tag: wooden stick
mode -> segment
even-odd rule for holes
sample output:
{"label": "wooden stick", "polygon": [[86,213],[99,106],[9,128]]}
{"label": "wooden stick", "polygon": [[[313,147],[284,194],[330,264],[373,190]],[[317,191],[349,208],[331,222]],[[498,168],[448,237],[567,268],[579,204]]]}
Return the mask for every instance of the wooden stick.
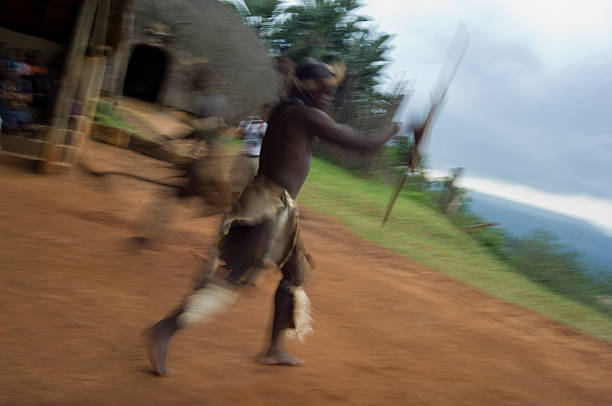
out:
{"label": "wooden stick", "polygon": [[441,69],[437,82],[436,96],[432,98],[432,104],[426,118],[421,126],[414,131],[414,141],[411,158],[408,171],[403,170],[396,187],[388,204],[382,224],[384,226],[409,173],[415,171],[420,147],[428,137],[432,130],[433,123],[439,107],[441,107],[443,101],[451,82],[455,75],[469,43],[469,38],[466,27],[461,22],[456,33],[447,59]]}
{"label": "wooden stick", "polygon": [[492,222],[490,223],[483,223],[465,227],[462,228],[463,231],[470,231],[478,229],[485,228],[498,225],[499,223]]}
{"label": "wooden stick", "polygon": [[401,168],[401,172],[399,176],[397,181],[396,186],[390,200],[389,200],[383,220],[381,226],[385,225],[388,219],[399,194],[403,187],[406,179],[408,176],[407,167],[403,166],[399,168]]}

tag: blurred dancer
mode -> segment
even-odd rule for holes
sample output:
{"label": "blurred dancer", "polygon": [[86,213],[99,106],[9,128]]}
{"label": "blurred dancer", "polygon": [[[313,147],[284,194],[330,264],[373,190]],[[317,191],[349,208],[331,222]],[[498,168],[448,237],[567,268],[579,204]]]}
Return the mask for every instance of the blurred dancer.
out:
{"label": "blurred dancer", "polygon": [[[299,216],[295,201],[309,171],[315,136],[352,149],[377,150],[398,131],[396,125],[379,135],[367,137],[359,134],[349,126],[338,124],[324,112],[334,88],[342,79],[345,69],[340,65],[328,65],[310,58],[297,65],[288,97],[277,105],[271,113],[266,134],[261,147],[258,173],[223,220],[218,242],[200,276],[195,290],[175,311],[146,331],[152,368],[160,375],[168,374],[165,361],[169,340],[177,331],[214,314],[232,307],[236,301],[240,287],[246,285],[259,270],[264,260],[273,260],[281,270],[282,277],[275,293],[273,318],[269,346],[259,360],[265,364],[284,365],[299,365],[303,363],[284,349],[281,343],[284,333],[292,333],[300,338],[310,330],[309,323],[308,299],[301,286],[312,262],[300,235]],[[226,269],[217,269],[219,259],[226,263]]]}

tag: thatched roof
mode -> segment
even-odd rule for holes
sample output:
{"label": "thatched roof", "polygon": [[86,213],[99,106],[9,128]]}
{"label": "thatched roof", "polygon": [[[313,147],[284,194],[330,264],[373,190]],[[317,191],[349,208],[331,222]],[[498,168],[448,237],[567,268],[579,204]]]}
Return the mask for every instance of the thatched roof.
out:
{"label": "thatched roof", "polygon": [[280,75],[276,72],[273,62],[255,31],[249,27],[245,26],[240,17],[232,7],[215,0],[133,0],[131,8],[135,18],[135,28],[140,29],[157,21],[170,28],[175,46],[186,51],[194,57],[206,58],[215,71],[221,76],[226,84],[226,94],[234,112],[239,115],[250,114],[257,110],[258,106],[275,98],[281,82]]}
{"label": "thatched roof", "polygon": [[[263,104],[274,99],[282,81],[256,32],[244,25],[241,19],[231,6],[215,0],[111,0],[111,7],[105,44],[116,50],[121,39],[123,16],[128,10],[134,14],[134,29],[142,31],[154,29],[157,25],[169,28],[168,37],[175,48],[192,57],[204,57],[223,80],[226,94],[234,116],[239,117],[253,113]],[[0,0],[0,27],[48,40],[61,45],[70,45],[80,4],[84,0]],[[178,60],[170,63],[182,63]]]}

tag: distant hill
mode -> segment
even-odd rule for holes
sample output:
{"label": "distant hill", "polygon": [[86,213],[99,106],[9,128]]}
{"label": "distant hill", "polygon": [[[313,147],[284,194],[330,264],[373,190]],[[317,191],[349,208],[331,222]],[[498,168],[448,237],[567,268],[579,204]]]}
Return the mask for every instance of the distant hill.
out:
{"label": "distant hill", "polygon": [[584,255],[584,261],[592,267],[594,271],[603,270],[612,274],[612,239],[601,232],[595,227],[585,221],[504,199],[471,191],[469,191],[470,202],[469,207],[472,212],[488,221],[497,222],[512,235],[516,237],[521,237],[537,229],[542,229],[550,232],[557,236],[560,242],[565,244],[574,250]]}

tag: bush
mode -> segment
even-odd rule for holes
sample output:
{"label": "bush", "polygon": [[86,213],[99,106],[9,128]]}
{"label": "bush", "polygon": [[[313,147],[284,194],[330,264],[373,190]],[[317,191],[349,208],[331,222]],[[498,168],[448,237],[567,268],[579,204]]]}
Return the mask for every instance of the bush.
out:
{"label": "bush", "polygon": [[523,238],[510,240],[508,260],[514,268],[531,279],[546,286],[553,291],[572,298],[577,301],[588,305],[606,313],[612,313],[612,309],[601,302],[600,297],[612,295],[612,285],[609,278],[603,279],[598,279],[590,275],[588,267],[581,259],[581,255],[572,250],[567,246],[558,242],[557,238],[552,234],[542,230],[538,230]]}

